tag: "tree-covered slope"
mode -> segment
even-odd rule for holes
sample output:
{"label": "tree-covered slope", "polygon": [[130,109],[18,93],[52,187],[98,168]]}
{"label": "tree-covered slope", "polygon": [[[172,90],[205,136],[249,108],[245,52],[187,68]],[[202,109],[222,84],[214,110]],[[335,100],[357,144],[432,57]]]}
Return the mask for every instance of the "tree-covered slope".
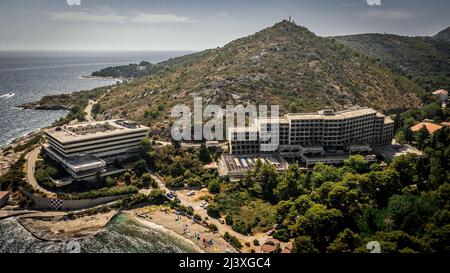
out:
{"label": "tree-covered slope", "polygon": [[371,57],[376,59],[395,71],[412,79],[428,91],[439,89],[450,89],[450,42],[444,38],[444,31],[433,37],[407,37],[389,34],[365,34],[335,37],[330,38]]}

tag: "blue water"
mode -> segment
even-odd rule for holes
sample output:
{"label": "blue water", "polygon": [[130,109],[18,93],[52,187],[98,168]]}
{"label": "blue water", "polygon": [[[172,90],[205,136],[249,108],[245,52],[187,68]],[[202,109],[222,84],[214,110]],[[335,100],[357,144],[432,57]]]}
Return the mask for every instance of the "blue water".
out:
{"label": "blue water", "polygon": [[87,253],[193,253],[198,252],[198,248],[194,247],[185,239],[166,231],[142,225],[129,216],[124,214],[119,214],[110,221],[105,228],[95,235],[89,236],[84,238],[69,240],[62,242],[52,242],[42,241],[34,237],[25,229],[19,224],[18,220],[12,218],[4,220],[0,220],[0,253],[64,253],[71,252],[71,246],[74,242],[81,247],[76,251]]}
{"label": "blue water", "polygon": [[[93,72],[109,66],[125,65],[131,63],[137,63],[143,60],[154,63],[163,61],[173,57],[185,55],[189,52],[159,52],[155,51],[147,52],[17,52],[0,52],[0,148],[19,137],[27,134],[35,130],[49,125],[67,113],[63,111],[45,111],[23,110],[14,107],[27,102],[36,101],[47,95],[52,95],[68,93],[114,84],[116,80],[98,79],[84,79],[80,77],[89,75]],[[11,92],[14,96],[8,96]]]}

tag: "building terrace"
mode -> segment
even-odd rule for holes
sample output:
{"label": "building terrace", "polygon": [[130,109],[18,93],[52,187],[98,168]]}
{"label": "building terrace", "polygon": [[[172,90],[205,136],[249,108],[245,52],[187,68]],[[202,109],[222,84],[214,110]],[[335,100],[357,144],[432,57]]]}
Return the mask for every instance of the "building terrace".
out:
{"label": "building terrace", "polygon": [[48,143],[44,147],[45,151],[55,160],[59,162],[71,176],[77,179],[90,177],[100,173],[106,175],[108,163],[112,163],[116,160],[125,159],[136,154],[143,139],[148,136],[149,128],[127,120],[110,120],[102,121],[90,122],[51,128],[44,131]]}

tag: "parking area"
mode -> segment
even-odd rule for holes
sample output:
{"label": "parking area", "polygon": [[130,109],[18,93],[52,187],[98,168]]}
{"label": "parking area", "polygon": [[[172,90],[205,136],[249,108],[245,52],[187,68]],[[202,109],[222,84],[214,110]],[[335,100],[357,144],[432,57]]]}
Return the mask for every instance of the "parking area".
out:
{"label": "parking area", "polygon": [[414,154],[419,155],[419,156],[423,154],[421,151],[407,144],[391,144],[393,145],[374,146],[373,148],[373,152],[377,155],[382,157],[383,159],[390,160],[396,157],[410,153]]}
{"label": "parking area", "polygon": [[243,177],[248,171],[255,169],[257,162],[260,161],[260,162],[274,166],[277,171],[284,171],[288,169],[289,165],[287,161],[282,157],[278,154],[271,154],[249,155],[241,155],[223,154],[218,163],[219,173],[222,176],[228,176],[232,179]]}

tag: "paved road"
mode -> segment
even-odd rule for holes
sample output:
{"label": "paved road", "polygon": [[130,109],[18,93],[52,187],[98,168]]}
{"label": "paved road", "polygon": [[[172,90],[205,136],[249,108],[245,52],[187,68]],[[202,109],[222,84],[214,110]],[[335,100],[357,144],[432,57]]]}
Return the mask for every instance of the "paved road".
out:
{"label": "paved road", "polygon": [[88,104],[84,111],[86,115],[85,116],[86,121],[91,122],[96,120],[92,117],[92,108],[96,103],[97,105],[98,101],[90,100],[89,100]]}
{"label": "paved road", "polygon": [[40,153],[41,149],[41,147],[39,147],[30,152],[26,157],[27,161],[27,169],[26,178],[29,184],[36,190],[43,192],[48,195],[53,197],[56,195],[55,194],[41,187],[38,183],[35,177],[35,170],[36,162]]}
{"label": "paved road", "polygon": [[196,191],[196,195],[192,196],[188,196],[187,194],[191,190],[183,190],[173,191],[167,188],[164,182],[160,178],[155,175],[151,175],[156,181],[160,188],[169,192],[175,192],[180,200],[181,205],[186,206],[186,207],[190,206],[194,209],[194,213],[198,214],[204,219],[209,218],[208,222],[216,225],[220,234],[224,235],[226,231],[231,235],[236,237],[240,240],[243,245],[247,242],[250,242],[252,245],[254,239],[258,239],[262,244],[269,236],[263,233],[256,234],[253,236],[246,236],[242,234],[236,232],[229,226],[225,224],[221,224],[218,220],[210,217],[207,213],[206,209],[201,207],[200,206],[203,201],[201,200],[197,200],[199,191]]}

